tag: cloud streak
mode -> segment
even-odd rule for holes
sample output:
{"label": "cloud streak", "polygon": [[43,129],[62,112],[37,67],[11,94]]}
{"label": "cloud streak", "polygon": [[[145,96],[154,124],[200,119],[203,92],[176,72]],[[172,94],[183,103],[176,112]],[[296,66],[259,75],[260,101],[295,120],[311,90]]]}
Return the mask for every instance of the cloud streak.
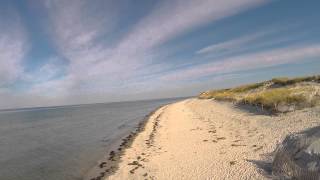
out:
{"label": "cloud streak", "polygon": [[[197,1],[191,0],[183,0],[169,1],[167,0],[160,4],[158,8],[148,16],[141,20],[134,29],[123,42],[119,46],[120,49],[129,49],[133,48],[134,52],[140,49],[144,50],[160,44],[178,35],[209,22],[213,22],[222,18],[230,16],[255,6],[265,3],[267,2],[263,0],[245,0],[241,1],[231,0],[218,0],[214,1],[210,0],[201,0]],[[133,43],[137,46],[132,46]]]}
{"label": "cloud streak", "polygon": [[304,61],[316,57],[320,57],[320,47],[319,43],[314,45],[296,46],[277,49],[254,53],[246,54],[245,55],[229,57],[224,59],[221,59],[217,62],[213,62],[192,67],[188,69],[184,69],[180,71],[173,72],[173,73],[162,76],[161,79],[167,81],[176,81],[197,79],[203,77],[221,73],[229,73],[239,71],[251,70],[256,69],[269,67],[300,61]]}
{"label": "cloud streak", "polygon": [[205,24],[237,13],[267,2],[263,0],[247,0],[241,1],[230,0],[224,1],[220,0],[214,1],[208,0],[194,1],[190,0],[184,1],[179,0],[175,1],[163,1],[157,4],[155,10],[137,22],[132,30],[118,42],[111,46],[107,43],[98,42],[99,37],[106,36],[116,30],[117,18],[121,12],[121,7],[115,7],[109,8],[111,4],[106,3],[104,7],[104,11],[108,11],[108,16],[101,16],[89,8],[85,8],[98,1],[91,2],[85,1],[70,1],[48,0],[45,5],[49,13],[49,16],[52,23],[52,33],[56,38],[56,43],[61,53],[70,63],[66,78],[72,81],[75,87],[79,87],[79,84],[91,84],[86,86],[95,87],[102,89],[108,87],[123,87],[123,83],[129,86],[136,83],[134,79],[147,73],[153,73],[150,64],[154,61],[153,48],[175,37]]}
{"label": "cloud streak", "polygon": [[265,36],[272,33],[272,32],[276,32],[274,31],[262,31],[264,32],[259,32],[252,34],[240,37],[236,39],[234,39],[227,41],[211,45],[208,46],[201,49],[196,52],[196,54],[204,54],[213,53],[217,53],[233,49],[243,45],[247,45],[247,44]]}
{"label": "cloud streak", "polygon": [[20,76],[24,69],[21,64],[27,50],[26,40],[25,34],[21,25],[18,17],[14,14],[12,16],[11,22],[0,19],[0,25],[1,29],[0,30],[0,88],[11,83]]}

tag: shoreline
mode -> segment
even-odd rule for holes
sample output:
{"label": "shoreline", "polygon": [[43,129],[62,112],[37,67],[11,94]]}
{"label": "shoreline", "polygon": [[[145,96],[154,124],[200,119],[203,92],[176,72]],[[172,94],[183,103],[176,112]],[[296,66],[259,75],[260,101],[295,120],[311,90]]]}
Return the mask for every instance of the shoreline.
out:
{"label": "shoreline", "polygon": [[104,178],[108,178],[108,177],[116,172],[119,167],[120,159],[121,161],[121,156],[124,155],[126,149],[130,148],[136,137],[143,131],[144,131],[146,125],[149,121],[152,116],[160,109],[173,103],[168,103],[170,104],[163,105],[158,107],[145,116],[141,122],[139,122],[137,126],[132,130],[128,131],[128,133],[117,140],[113,143],[112,144],[109,149],[109,153],[101,159],[99,160],[95,166],[88,170],[83,179],[86,180],[100,180]]}
{"label": "shoreline", "polygon": [[307,109],[277,116],[272,116],[252,111],[246,111],[229,103],[223,103],[210,100],[201,100],[193,98],[172,103],[157,109],[151,114],[147,118],[142,129],[134,135],[129,144],[113,162],[118,163],[111,173],[106,173],[99,179],[195,179],[269,179],[270,175],[258,166],[262,163],[269,164],[267,155],[274,151],[278,143],[282,141],[287,134],[300,131],[308,128],[320,125],[319,116],[319,112],[320,108],[314,109]]}

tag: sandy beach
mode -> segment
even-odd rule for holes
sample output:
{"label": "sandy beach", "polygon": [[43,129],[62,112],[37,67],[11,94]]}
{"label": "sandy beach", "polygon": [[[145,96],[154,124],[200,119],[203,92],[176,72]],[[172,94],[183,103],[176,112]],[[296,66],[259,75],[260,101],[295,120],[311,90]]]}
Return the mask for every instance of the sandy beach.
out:
{"label": "sandy beach", "polygon": [[280,115],[270,115],[258,112],[255,108],[240,108],[230,103],[224,103],[211,100],[189,99],[162,107],[153,113],[145,125],[144,130],[137,134],[130,147],[123,151],[116,168],[105,179],[177,179],[268,179],[268,161],[277,144],[282,141],[285,136],[292,132],[300,131],[310,127],[318,126],[320,124],[319,117],[320,117],[319,108],[311,108]]}

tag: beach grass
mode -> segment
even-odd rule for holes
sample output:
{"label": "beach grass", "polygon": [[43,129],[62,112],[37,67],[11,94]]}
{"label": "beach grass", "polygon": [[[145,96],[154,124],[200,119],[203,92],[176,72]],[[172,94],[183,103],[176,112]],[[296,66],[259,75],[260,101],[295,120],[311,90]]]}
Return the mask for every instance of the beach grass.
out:
{"label": "beach grass", "polygon": [[199,98],[206,99],[214,98],[218,100],[229,100],[231,101],[236,100],[237,95],[240,93],[244,93],[258,88],[264,86],[265,83],[263,82],[261,83],[256,83],[252,84],[244,85],[237,87],[228,89],[214,90],[209,91],[201,93],[199,96]]}
{"label": "beach grass", "polygon": [[319,93],[320,85],[320,76],[306,76],[308,77],[288,78],[275,78],[271,80],[258,83],[249,84],[227,89],[213,90],[201,93],[198,97],[201,99],[212,99],[226,101],[231,101],[240,104],[247,104],[262,107],[260,108],[270,110],[276,112],[288,111],[305,107],[309,107],[314,106],[319,104],[320,100],[320,91]]}
{"label": "beach grass", "polygon": [[319,74],[318,76],[310,76],[302,77],[292,78],[282,77],[278,78],[274,78],[271,80],[274,84],[283,85],[281,86],[291,85],[302,82],[308,82],[312,81],[319,82],[320,78]]}
{"label": "beach grass", "polygon": [[307,100],[305,96],[301,93],[296,93],[299,91],[288,88],[275,88],[277,89],[272,89],[248,95],[242,99],[242,103],[260,106],[264,109],[269,109],[273,111],[277,111],[280,104],[286,105],[295,106],[302,104],[307,103]]}

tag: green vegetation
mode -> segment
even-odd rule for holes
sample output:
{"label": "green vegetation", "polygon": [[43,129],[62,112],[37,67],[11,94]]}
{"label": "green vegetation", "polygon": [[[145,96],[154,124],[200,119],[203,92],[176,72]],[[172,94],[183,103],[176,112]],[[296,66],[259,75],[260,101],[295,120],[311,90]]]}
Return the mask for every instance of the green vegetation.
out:
{"label": "green vegetation", "polygon": [[271,80],[274,84],[285,86],[286,85],[291,85],[302,82],[312,82],[310,81],[318,82],[320,81],[320,77],[319,75],[317,76],[312,76],[304,77],[292,78],[292,79],[284,77],[280,78],[275,78]]}
{"label": "green vegetation", "polygon": [[250,84],[228,89],[213,90],[201,93],[198,98],[205,99],[211,99],[227,101],[231,101],[240,104],[248,104],[258,106],[264,109],[270,110],[274,112],[281,112],[293,110],[305,107],[308,107],[318,105],[320,101],[320,76],[308,76],[310,77],[288,78],[275,78],[269,81],[265,81],[260,83]]}
{"label": "green vegetation", "polygon": [[258,88],[264,86],[265,83],[263,82],[261,83],[250,84],[248,85],[244,85],[234,88],[228,89],[214,90],[202,93],[199,96],[199,98],[206,99],[214,98],[218,100],[225,100],[232,101],[236,100],[237,94],[242,93],[248,92],[248,91],[257,89]]}
{"label": "green vegetation", "polygon": [[298,105],[306,102],[306,98],[301,94],[297,94],[297,90],[295,90],[288,88],[275,88],[277,89],[272,89],[265,91],[264,91],[257,93],[251,94],[243,98],[242,101],[243,103],[248,104],[260,106],[264,109],[269,109],[273,111],[277,111],[280,104],[292,106],[296,106]]}
{"label": "green vegetation", "polygon": [[229,90],[235,93],[240,93],[247,92],[247,91],[256,89],[265,85],[265,82],[260,82],[262,83],[257,83],[246,85],[240,86]]}

